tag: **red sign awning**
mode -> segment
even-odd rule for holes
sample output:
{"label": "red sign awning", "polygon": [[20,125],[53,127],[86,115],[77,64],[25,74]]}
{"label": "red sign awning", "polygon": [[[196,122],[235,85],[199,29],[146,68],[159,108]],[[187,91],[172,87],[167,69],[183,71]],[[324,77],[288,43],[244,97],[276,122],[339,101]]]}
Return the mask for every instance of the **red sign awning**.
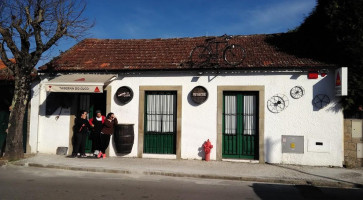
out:
{"label": "red sign awning", "polygon": [[64,92],[85,93],[102,93],[105,86],[117,77],[116,75],[112,74],[67,74],[65,75],[61,75],[54,78],[45,83],[45,88],[47,92]]}

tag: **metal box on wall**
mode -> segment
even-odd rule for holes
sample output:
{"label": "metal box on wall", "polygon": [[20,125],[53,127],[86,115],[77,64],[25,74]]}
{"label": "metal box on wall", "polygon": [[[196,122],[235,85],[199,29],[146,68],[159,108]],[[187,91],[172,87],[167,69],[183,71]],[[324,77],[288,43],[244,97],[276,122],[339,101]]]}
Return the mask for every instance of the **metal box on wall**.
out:
{"label": "metal box on wall", "polygon": [[355,138],[362,138],[362,121],[360,120],[352,120],[352,137]]}
{"label": "metal box on wall", "polygon": [[286,135],[282,135],[282,140],[281,138],[282,146],[282,153],[292,153],[303,154],[304,152],[304,136],[298,136]]}
{"label": "metal box on wall", "polygon": [[358,159],[363,158],[363,143],[357,143],[357,158],[360,158]]}

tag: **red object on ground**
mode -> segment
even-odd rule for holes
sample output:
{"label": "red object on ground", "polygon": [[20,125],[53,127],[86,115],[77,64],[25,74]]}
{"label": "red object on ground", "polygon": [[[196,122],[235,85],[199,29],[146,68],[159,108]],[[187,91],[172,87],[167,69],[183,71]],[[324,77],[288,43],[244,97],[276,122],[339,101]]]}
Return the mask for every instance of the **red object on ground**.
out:
{"label": "red object on ground", "polygon": [[210,159],[210,154],[211,150],[213,147],[210,142],[209,139],[203,144],[203,146],[205,153],[205,161],[209,161]]}

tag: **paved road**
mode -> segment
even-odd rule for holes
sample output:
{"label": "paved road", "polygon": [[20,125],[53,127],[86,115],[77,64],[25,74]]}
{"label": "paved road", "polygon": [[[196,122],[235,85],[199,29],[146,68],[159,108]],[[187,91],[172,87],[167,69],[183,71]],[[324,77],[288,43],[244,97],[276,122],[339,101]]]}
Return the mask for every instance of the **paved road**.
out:
{"label": "paved road", "polygon": [[87,172],[82,172],[63,170],[13,166],[9,165],[0,167],[0,200],[15,199],[109,199],[155,199],[159,200],[198,199],[218,200],[225,199],[302,199],[361,199],[363,195],[363,189],[350,189],[320,188],[308,186],[301,186],[233,181],[187,178],[178,178],[161,176],[133,175]]}

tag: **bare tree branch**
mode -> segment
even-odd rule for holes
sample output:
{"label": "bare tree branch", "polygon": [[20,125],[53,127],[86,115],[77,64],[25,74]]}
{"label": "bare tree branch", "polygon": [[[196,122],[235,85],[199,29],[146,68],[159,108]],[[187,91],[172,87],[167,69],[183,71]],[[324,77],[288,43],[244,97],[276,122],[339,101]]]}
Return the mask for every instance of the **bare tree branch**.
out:
{"label": "bare tree branch", "polygon": [[[2,15],[0,17],[0,35],[6,43],[6,47],[10,50],[13,56],[16,60],[21,59],[28,59],[33,68],[38,63],[43,53],[48,50],[62,38],[67,37],[77,39],[83,36],[87,30],[91,28],[93,24],[89,23],[88,19],[82,18],[82,15],[86,7],[85,0],[2,0],[0,6],[0,11],[2,11]],[[18,39],[13,40],[16,35],[18,35]]]}
{"label": "bare tree branch", "polygon": [[9,29],[4,28],[0,26],[0,34],[1,34],[3,39],[6,43],[8,48],[10,49],[13,55],[16,59],[20,59],[20,53],[13,39],[12,40],[12,35]]}
{"label": "bare tree branch", "polygon": [[[93,26],[82,15],[85,9],[85,0],[0,0],[0,58],[3,62],[13,73],[15,91],[14,89],[13,110],[10,115],[9,129],[7,139],[6,151],[11,159],[16,159],[23,156],[22,141],[22,127],[24,114],[28,100],[31,82],[31,73],[34,68],[41,58],[43,54],[63,38],[78,38],[83,36],[87,30]],[[14,61],[8,58],[14,57]]]}
{"label": "bare tree branch", "polygon": [[18,32],[20,36],[21,42],[21,53],[25,52],[29,52],[30,45],[29,38],[30,35],[27,32],[27,31],[22,28],[21,27],[22,20],[21,19],[17,19],[16,21],[15,17],[12,23],[12,27],[14,27]]}
{"label": "bare tree branch", "polygon": [[11,62],[7,56],[6,51],[4,45],[4,41],[2,41],[0,47],[0,57],[2,62],[12,71],[14,71],[15,66],[13,62]]}

